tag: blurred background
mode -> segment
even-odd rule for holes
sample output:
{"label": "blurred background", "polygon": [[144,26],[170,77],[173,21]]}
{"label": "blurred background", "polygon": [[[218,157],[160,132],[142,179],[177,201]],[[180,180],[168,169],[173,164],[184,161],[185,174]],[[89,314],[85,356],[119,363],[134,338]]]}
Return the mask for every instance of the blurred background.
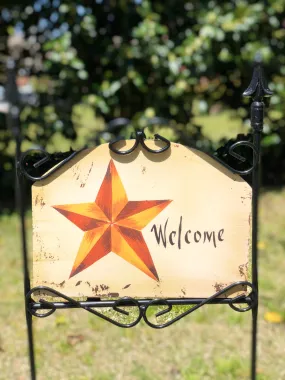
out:
{"label": "blurred background", "polygon": [[[263,142],[264,166],[263,183],[270,186],[283,184],[285,177],[284,137],[285,65],[284,47],[285,27],[284,0],[271,0],[266,3],[253,1],[183,1],[108,1],[90,0],[86,1],[38,0],[8,1],[2,5],[0,20],[0,84],[0,99],[5,102],[6,60],[11,55],[17,62],[17,82],[22,100],[21,124],[24,140],[23,149],[36,145],[46,147],[48,151],[66,151],[109,140],[114,137],[107,133],[98,134],[112,118],[122,117],[131,119],[135,127],[146,126],[149,118],[159,116],[172,120],[169,127],[160,129],[160,133],[171,140],[193,145],[212,152],[222,145],[221,139],[236,136],[237,132],[248,133],[249,104],[243,100],[241,94],[249,83],[252,72],[252,63],[257,52],[262,56],[270,86],[274,93],[265,123]],[[13,163],[14,145],[2,115],[0,122],[0,185],[3,190],[0,207],[1,211],[11,208],[13,196]],[[130,137],[131,126],[114,131],[123,136]]]}
{"label": "blurred background", "polygon": [[[249,139],[249,100],[242,98],[242,93],[250,83],[254,59],[257,53],[262,57],[270,89],[275,92],[267,106],[262,144],[262,179],[260,255],[262,293],[259,379],[285,379],[284,358],[285,289],[282,280],[284,273],[284,210],[285,152],[284,146],[285,122],[285,0],[254,1],[250,0],[221,1],[129,0],[34,0],[1,0],[0,11],[0,215],[0,285],[3,296],[0,301],[0,319],[14,321],[0,332],[0,363],[3,369],[0,379],[28,379],[24,321],[21,290],[21,259],[16,232],[20,228],[14,212],[14,166],[15,142],[6,124],[7,98],[7,60],[12,57],[16,64],[16,79],[21,101],[20,123],[23,137],[22,149],[44,147],[49,153],[64,152],[109,141],[118,136],[130,137],[134,128],[148,127],[150,118],[161,117],[168,119],[169,125],[153,126],[146,132],[151,137],[156,131],[168,139],[224,156],[228,140]],[[143,326],[131,331],[121,331],[79,311],[59,312],[46,320],[35,321],[37,342],[36,353],[41,379],[248,379],[248,368],[250,315],[238,315],[222,306],[210,307],[198,311],[186,321],[161,332],[154,332]],[[131,119],[131,124],[113,129],[107,127],[111,120],[118,117]],[[27,224],[31,230],[31,219],[28,211]],[[16,318],[17,311],[23,318]]]}

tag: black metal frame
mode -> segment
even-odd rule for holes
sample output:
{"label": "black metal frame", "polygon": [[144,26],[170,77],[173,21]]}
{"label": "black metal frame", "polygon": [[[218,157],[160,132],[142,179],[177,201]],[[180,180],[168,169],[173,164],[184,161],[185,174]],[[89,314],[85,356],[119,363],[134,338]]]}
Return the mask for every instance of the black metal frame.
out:
{"label": "black metal frame", "polygon": [[[147,299],[134,299],[129,297],[113,300],[87,299],[87,301],[77,301],[52,288],[41,286],[31,289],[30,284],[26,238],[23,175],[33,181],[39,181],[49,176],[73,158],[79,152],[73,152],[47,173],[41,176],[32,176],[27,170],[25,164],[30,150],[21,156],[21,132],[19,119],[20,107],[15,79],[15,68],[11,60],[8,67],[9,103],[10,107],[7,117],[7,122],[16,142],[16,195],[21,224],[22,249],[24,274],[24,293],[26,301],[26,317],[28,333],[30,363],[32,380],[36,380],[34,348],[33,343],[32,316],[43,318],[52,314],[58,309],[81,308],[117,326],[127,328],[135,326],[142,319],[152,328],[161,329],[172,324],[206,304],[227,304],[234,310],[240,312],[252,310],[251,379],[255,380],[256,376],[258,293],[258,251],[257,247],[258,229],[258,211],[260,155],[260,144],[263,127],[264,110],[265,106],[263,101],[264,97],[272,95],[264,79],[262,66],[260,62],[255,64],[253,75],[250,85],[242,95],[252,97],[251,112],[252,142],[246,141],[239,141],[231,145],[228,150],[228,154],[240,161],[245,162],[245,158],[236,152],[236,148],[247,145],[252,151],[252,162],[246,170],[236,170],[215,156],[211,156],[234,173],[244,176],[251,174],[252,178],[252,284],[248,281],[241,281],[231,284],[225,288],[218,291],[208,298]],[[170,312],[174,305],[187,305],[191,307],[171,320],[160,324],[151,322],[147,315],[148,308],[152,306],[161,306],[166,307],[154,316],[159,317]],[[150,150],[144,142],[145,134],[141,131],[137,131],[133,148],[123,152],[116,149],[116,141],[109,144],[110,150],[118,154],[128,154],[132,152],[141,144],[143,148],[157,154],[167,150],[170,145],[168,140],[159,135],[154,136],[165,144],[163,148],[154,151]],[[120,322],[99,312],[99,308],[111,308],[118,313],[125,316],[130,314],[121,307],[131,306],[136,308],[138,312],[133,321]],[[41,299],[37,302],[31,297],[40,291],[45,291],[63,299],[63,302],[53,302]],[[241,295],[234,298],[227,298],[227,294],[235,287],[251,290],[248,295]],[[37,168],[53,158],[47,153],[43,151],[44,157],[37,162],[33,166]],[[117,123],[113,121],[110,129]],[[38,312],[45,309],[47,312]],[[127,121],[123,119],[123,125]],[[154,120],[154,124],[160,120]],[[238,307],[242,304],[247,306]]]}

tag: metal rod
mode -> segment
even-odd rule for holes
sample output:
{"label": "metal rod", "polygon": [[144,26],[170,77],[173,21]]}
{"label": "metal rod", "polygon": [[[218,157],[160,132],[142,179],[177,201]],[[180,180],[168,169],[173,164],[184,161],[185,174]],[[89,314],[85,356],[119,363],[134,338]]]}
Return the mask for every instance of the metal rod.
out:
{"label": "metal rod", "polygon": [[[93,301],[83,301],[79,302],[82,307],[92,307],[96,308],[113,307],[116,301],[114,300],[95,300]],[[185,298],[181,299],[167,299],[168,304],[175,305],[194,305],[199,304],[206,300],[206,298]],[[55,309],[63,309],[78,308],[80,307],[68,302],[52,302]],[[232,300],[231,298],[216,298],[209,302],[209,304],[231,304]],[[30,305],[31,309],[37,310],[42,309],[50,309],[49,305],[42,304],[39,302],[31,302]],[[150,303],[151,299],[142,299],[140,300],[136,300],[140,306],[146,306]],[[244,303],[251,303],[251,297],[244,297],[244,298],[235,302],[239,304]],[[135,306],[133,303],[126,300],[121,306]]]}
{"label": "metal rod", "polygon": [[264,110],[265,106],[263,101],[264,97],[269,97],[274,93],[269,89],[265,79],[260,56],[257,55],[255,65],[251,81],[249,87],[244,91],[243,96],[252,97],[253,101],[251,105],[251,126],[253,130],[253,143],[256,153],[253,159],[254,162],[252,176],[252,283],[255,290],[252,311],[252,326],[251,349],[251,379],[256,380],[257,354],[258,315],[258,234],[258,211],[259,201],[260,179],[261,134],[263,130],[264,114]]}
{"label": "metal rod", "polygon": [[251,379],[256,380],[257,349],[257,337],[258,327],[257,323],[258,311],[258,211],[259,189],[260,185],[259,181],[260,165],[260,148],[261,134],[259,130],[254,130],[253,137],[253,141],[257,154],[258,163],[254,168],[252,178],[252,245],[252,282],[256,292],[256,299],[252,309],[252,328],[251,351],[252,358],[251,363]]}
{"label": "metal rod", "polygon": [[[24,196],[24,188],[21,175],[18,168],[21,152],[21,144],[22,138],[21,133],[19,116],[20,110],[18,101],[19,97],[16,82],[15,62],[10,59],[7,65],[7,72],[8,76],[7,85],[7,92],[9,105],[9,109],[7,115],[7,125],[13,135],[16,143],[15,162],[16,175],[15,182],[15,198],[21,226],[21,235],[22,257],[23,266],[24,286],[24,298],[30,290],[30,281],[28,263],[28,255],[26,235],[25,215]],[[25,307],[28,341],[29,356],[31,377],[32,380],[36,380],[34,345],[32,323],[32,316]]]}
{"label": "metal rod", "polygon": [[[19,214],[21,226],[21,235],[22,253],[23,263],[24,285],[24,296],[29,292],[30,288],[30,281],[28,265],[28,253],[26,241],[25,211],[24,203],[24,199],[22,180],[20,176],[19,172],[16,168],[16,197],[17,207]],[[32,315],[28,311],[26,306],[26,318],[28,341],[29,357],[30,363],[31,379],[36,380],[35,360],[34,345],[33,333],[32,322]],[[21,143],[19,138],[16,144],[16,156],[15,163],[17,166],[20,152]]]}

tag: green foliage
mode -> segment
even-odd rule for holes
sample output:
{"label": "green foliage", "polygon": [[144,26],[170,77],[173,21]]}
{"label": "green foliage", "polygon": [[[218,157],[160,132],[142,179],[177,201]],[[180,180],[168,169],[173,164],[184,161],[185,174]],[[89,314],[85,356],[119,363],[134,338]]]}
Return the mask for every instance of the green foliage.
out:
{"label": "green foliage", "polygon": [[[132,119],[136,127],[145,126],[149,117],[162,116],[173,120],[171,138],[187,144],[191,142],[207,150],[213,149],[212,144],[193,121],[197,113],[210,113],[218,103],[237,112],[238,116],[244,120],[248,118],[249,104],[242,102],[241,93],[249,83],[252,71],[252,62],[257,52],[262,55],[270,82],[270,86],[274,93],[265,123],[265,137],[263,141],[265,148],[280,145],[285,133],[284,103],[285,99],[285,87],[284,22],[285,0],[271,0],[266,3],[251,0],[225,1],[178,1],[173,0],[155,1],[96,1],[84,2],[73,0],[36,0],[27,5],[8,5],[2,11],[0,30],[5,39],[16,29],[23,29],[25,41],[21,64],[34,79],[34,85],[39,96],[39,106],[25,106],[20,119],[27,139],[45,145],[57,133],[72,141],[82,130],[76,129],[72,116],[75,104],[92,108],[96,116],[108,121],[116,117],[126,117]],[[2,53],[7,54],[7,47],[5,43],[0,46]],[[93,126],[93,136],[99,129],[98,125]],[[5,76],[2,68],[3,81]]]}
{"label": "green foliage", "polygon": [[[179,123],[187,124],[193,115],[193,99],[208,101],[204,105],[208,108],[218,100],[246,115],[241,106],[241,91],[248,84],[251,73],[250,66],[257,52],[261,53],[272,81],[271,86],[275,93],[267,120],[277,129],[284,126],[282,101],[285,97],[285,82],[282,77],[285,72],[284,41],[284,20],[285,0],[271,0],[269,4],[253,1],[239,1],[219,2],[214,0],[200,2],[152,1],[130,2],[124,1],[107,3],[94,1],[83,6],[80,1],[47,1],[40,8],[38,0],[27,7],[17,7],[6,24],[7,31],[21,19],[27,40],[33,38],[43,59],[44,71],[49,79],[48,93],[50,98],[42,109],[30,110],[28,120],[39,117],[52,129],[61,129],[63,133],[72,135],[72,125],[66,125],[73,104],[80,103],[88,104],[107,119],[119,116],[132,118],[150,108],[158,115],[172,118]],[[47,105],[53,107],[52,120],[45,116]],[[46,95],[47,89],[42,94]]]}

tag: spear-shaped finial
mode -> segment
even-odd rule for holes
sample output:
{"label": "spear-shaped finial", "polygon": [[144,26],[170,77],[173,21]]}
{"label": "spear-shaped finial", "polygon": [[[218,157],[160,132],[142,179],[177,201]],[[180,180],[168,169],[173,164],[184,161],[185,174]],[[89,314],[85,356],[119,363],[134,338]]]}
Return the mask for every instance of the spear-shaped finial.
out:
{"label": "spear-shaped finial", "polygon": [[251,81],[247,89],[243,92],[243,96],[248,97],[253,97],[254,100],[262,100],[263,97],[270,97],[273,93],[269,88],[266,80],[264,75],[264,71],[262,65],[262,57],[260,53],[257,53],[255,57],[254,64],[254,69]]}
{"label": "spear-shaped finial", "polygon": [[248,97],[252,97],[253,101],[251,105],[251,126],[254,131],[260,132],[263,130],[264,108],[265,106],[263,100],[264,97],[270,97],[273,93],[269,88],[266,80],[264,74],[262,64],[262,59],[260,54],[255,55],[255,62],[253,74],[251,81],[247,89],[244,91],[243,96]]}

